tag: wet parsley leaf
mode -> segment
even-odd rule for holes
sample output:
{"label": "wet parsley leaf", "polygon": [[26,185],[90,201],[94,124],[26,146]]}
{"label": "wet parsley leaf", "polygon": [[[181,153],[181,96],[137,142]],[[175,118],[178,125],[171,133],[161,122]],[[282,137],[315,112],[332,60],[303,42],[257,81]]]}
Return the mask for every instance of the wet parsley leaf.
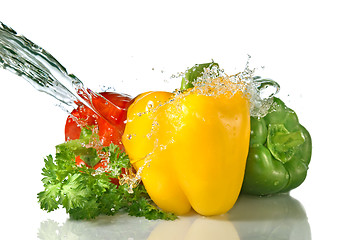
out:
{"label": "wet parsley leaf", "polygon": [[[174,214],[165,212],[157,208],[152,201],[146,191],[143,185],[139,185],[133,189],[133,193],[128,193],[128,184],[116,185],[111,182],[111,178],[117,178],[121,172],[121,168],[130,168],[131,166],[128,156],[120,150],[118,146],[112,144],[108,147],[102,148],[102,153],[107,154],[111,172],[102,171],[98,172],[92,168],[83,165],[77,167],[75,159],[78,152],[83,153],[89,151],[77,143],[83,139],[78,140],[73,140],[57,146],[55,159],[51,154],[45,158],[45,165],[42,170],[44,190],[38,193],[38,199],[41,209],[50,212],[55,210],[62,206],[72,219],[92,219],[102,214],[107,215],[113,215],[119,212],[127,212],[130,216],[143,217],[150,219],[156,219],[173,220],[177,218]],[[92,158],[98,158],[97,154]]]}

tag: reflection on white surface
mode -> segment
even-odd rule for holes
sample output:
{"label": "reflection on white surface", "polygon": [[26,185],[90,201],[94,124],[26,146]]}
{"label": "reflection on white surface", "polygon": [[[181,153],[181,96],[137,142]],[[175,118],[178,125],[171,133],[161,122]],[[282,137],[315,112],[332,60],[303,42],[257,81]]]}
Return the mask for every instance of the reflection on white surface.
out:
{"label": "reflection on white surface", "polygon": [[47,220],[42,222],[38,231],[38,238],[42,240],[63,239],[67,239],[71,240],[76,239],[94,239],[98,240],[103,239],[147,239],[151,240],[158,239],[183,239],[190,240],[194,239],[199,240],[204,239],[208,240],[213,239],[237,239],[246,240],[251,239],[255,240],[266,239],[287,239],[294,240],[298,239],[311,240],[311,233],[309,223],[304,209],[300,202],[288,195],[285,194],[269,197],[240,196],[239,200],[231,211],[224,215],[212,217],[205,217],[192,213],[175,221],[151,221],[141,218],[131,217],[124,214],[119,214],[115,216],[102,216],[94,220],[88,221],[82,221],[68,220],[64,223],[60,224],[52,220]]}
{"label": "reflection on white surface", "polygon": [[229,215],[229,220],[234,222],[241,239],[251,239],[255,240],[266,239],[284,239],[297,240],[295,239],[307,240],[311,240],[311,231],[307,216],[304,208],[300,202],[292,197],[288,194],[282,194],[269,197],[240,196],[236,207],[232,209]]}
{"label": "reflection on white surface", "polygon": [[65,239],[72,240],[79,239],[90,240],[94,239],[99,240],[104,239],[146,239],[148,235],[156,225],[157,221],[151,221],[141,218],[132,217],[119,214],[115,216],[102,216],[90,221],[78,221],[69,219],[63,224],[59,224],[58,222],[51,220],[47,220],[42,222],[38,231],[38,239],[44,240]]}
{"label": "reflection on white surface", "polygon": [[179,221],[167,222],[162,222],[156,226],[156,228],[149,234],[148,240],[167,239],[173,239],[177,240],[184,239],[188,240],[205,239],[209,240],[222,239],[240,239],[237,231],[233,223],[228,220],[228,214],[216,217],[204,217],[195,215],[191,217],[182,217]]}

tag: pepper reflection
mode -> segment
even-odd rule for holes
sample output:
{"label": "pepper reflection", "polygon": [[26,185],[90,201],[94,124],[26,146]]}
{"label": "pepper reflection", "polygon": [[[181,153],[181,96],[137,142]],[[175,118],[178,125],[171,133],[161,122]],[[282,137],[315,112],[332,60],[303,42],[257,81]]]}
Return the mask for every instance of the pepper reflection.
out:
{"label": "pepper reflection", "polygon": [[237,231],[238,231],[241,239],[249,240],[268,239],[288,239],[292,240],[296,239],[307,240],[311,240],[311,231],[307,216],[304,208],[300,202],[288,194],[279,194],[267,197],[263,197],[244,195],[240,196],[235,207],[229,212],[229,221],[233,222]]}
{"label": "pepper reflection", "polygon": [[193,217],[182,217],[179,221],[166,222],[162,222],[153,230],[147,240],[158,240],[167,239],[180,240],[184,239],[189,240],[199,240],[204,239],[208,240],[227,239],[240,239],[238,235],[237,231],[232,223],[228,219],[228,213],[223,215],[214,217],[205,217],[196,215]]}
{"label": "pepper reflection", "polygon": [[94,239],[144,239],[155,240],[168,239],[179,240],[183,239],[188,240],[194,239],[199,240],[203,239],[207,240],[216,239],[237,240],[280,239],[293,240],[297,239],[306,240],[311,240],[311,232],[307,217],[304,209],[300,202],[292,197],[288,194],[282,194],[269,197],[261,197],[241,195],[232,210],[225,214],[220,216],[210,217],[204,217],[194,213],[180,217],[180,219],[173,221],[151,221],[141,218],[131,217],[125,214],[118,214],[114,216],[103,216],[90,221],[80,221],[68,220],[61,225],[51,220],[42,222],[38,233],[38,238],[42,240],[67,238],[65,239],[85,239],[89,240]]}
{"label": "pepper reflection", "polygon": [[286,239],[293,240],[298,239],[307,240],[311,240],[311,232],[307,217],[304,209],[300,202],[293,198],[288,194],[281,194],[268,197],[261,197],[245,195],[241,195],[233,209],[226,214],[220,216],[212,217],[191,216],[181,217],[180,221],[166,222],[162,222],[153,230],[148,239],[150,240],[157,239],[184,239],[189,240],[194,239],[198,240],[223,239],[229,240],[240,239],[244,240],[273,239]]}

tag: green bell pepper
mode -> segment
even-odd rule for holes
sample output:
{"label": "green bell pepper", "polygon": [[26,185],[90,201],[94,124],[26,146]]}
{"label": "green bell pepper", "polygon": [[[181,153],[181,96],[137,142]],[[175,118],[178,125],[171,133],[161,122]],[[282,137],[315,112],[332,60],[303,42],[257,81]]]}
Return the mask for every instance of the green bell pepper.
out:
{"label": "green bell pepper", "polygon": [[308,166],[310,162],[312,149],[312,141],[309,133],[299,122],[296,113],[285,105],[279,98],[273,97],[273,103],[268,114],[261,118],[251,117],[251,127],[250,146],[246,166],[244,181],[242,188],[242,193],[257,195],[266,195],[287,192],[299,186],[305,179],[307,175]]}

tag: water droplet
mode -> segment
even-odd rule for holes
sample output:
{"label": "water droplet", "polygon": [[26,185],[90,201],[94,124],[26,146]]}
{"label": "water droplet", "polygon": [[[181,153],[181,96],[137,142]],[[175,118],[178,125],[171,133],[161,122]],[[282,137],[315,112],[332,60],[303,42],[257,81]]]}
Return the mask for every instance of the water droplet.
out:
{"label": "water droplet", "polygon": [[128,134],[127,137],[128,140],[130,140],[136,135],[134,134]]}
{"label": "water droplet", "polygon": [[146,112],[150,111],[153,107],[154,106],[154,102],[153,101],[149,101],[147,104],[146,108]]}

